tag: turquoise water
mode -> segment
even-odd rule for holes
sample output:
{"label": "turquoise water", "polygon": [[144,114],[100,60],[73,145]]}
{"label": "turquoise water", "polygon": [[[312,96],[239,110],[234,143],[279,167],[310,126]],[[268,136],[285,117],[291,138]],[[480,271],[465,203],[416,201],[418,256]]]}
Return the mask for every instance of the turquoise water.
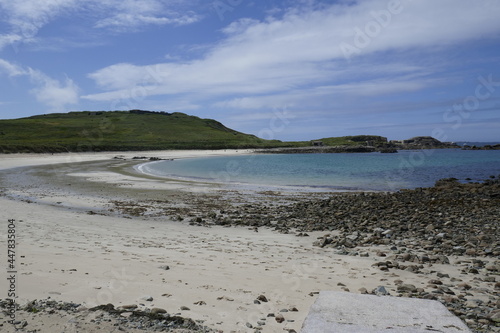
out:
{"label": "turquoise water", "polygon": [[309,154],[271,154],[210,157],[153,162],[141,165],[139,169],[146,173],[171,178],[237,184],[248,184],[266,186],[287,186],[331,190],[374,190],[391,191],[407,188],[425,187],[434,185],[435,181],[442,178],[455,177],[462,181],[471,178],[473,182],[487,179],[491,175],[500,176],[500,151],[468,151],[456,149],[438,150],[404,151],[394,154],[369,153]]}

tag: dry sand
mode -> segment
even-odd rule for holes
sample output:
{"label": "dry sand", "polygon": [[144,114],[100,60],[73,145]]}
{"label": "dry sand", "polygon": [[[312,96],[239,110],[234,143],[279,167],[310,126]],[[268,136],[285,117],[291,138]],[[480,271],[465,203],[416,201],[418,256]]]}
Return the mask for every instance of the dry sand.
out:
{"label": "dry sand", "polygon": [[[105,207],[109,200],[107,193],[113,190],[127,191],[133,188],[151,188],[180,194],[196,187],[197,195],[222,190],[217,187],[157,179],[133,173],[118,173],[111,167],[92,172],[91,163],[111,163],[113,156],[156,156],[168,158],[244,153],[248,151],[187,152],[67,154],[63,155],[0,155],[0,168],[12,176],[7,184],[2,181],[3,195],[0,199],[2,227],[0,245],[2,276],[7,275],[7,221],[14,218],[16,235],[17,302],[22,304],[35,299],[50,299],[78,303],[88,308],[109,302],[116,306],[134,304],[142,308],[164,308],[168,313],[203,321],[203,325],[224,332],[254,332],[253,327],[262,326],[262,332],[298,332],[319,290],[348,290],[355,293],[362,287],[371,290],[383,284],[390,293],[396,294],[394,281],[398,279],[418,287],[427,285],[430,276],[403,271],[384,272],[371,265],[380,260],[374,253],[391,250],[381,247],[365,248],[370,257],[353,257],[337,255],[331,251],[312,246],[313,240],[325,233],[309,233],[310,237],[297,237],[293,234],[281,234],[262,228],[257,232],[249,228],[216,226],[202,227],[163,218],[127,218],[114,214],[89,214],[89,208]],[[27,320],[27,326],[21,331],[58,332],[116,331],[119,326],[111,326],[97,331],[90,315],[59,314],[55,315],[29,314],[19,311],[15,320]],[[57,182],[68,178],[53,179],[55,185],[48,190],[49,184],[28,184],[19,177],[19,189],[11,183],[20,170],[15,167],[51,165],[58,169],[57,163],[67,163],[59,170],[67,177],[100,185],[105,194],[73,191],[57,187]],[[463,279],[460,265],[434,265],[424,268],[423,273],[435,270]],[[5,315],[0,315],[0,331],[14,331]],[[8,282],[3,276],[0,285],[0,298],[7,298]],[[285,321],[279,324],[269,313],[284,315]],[[254,301],[262,294],[269,300],[256,305]],[[471,276],[466,282],[476,285]],[[112,167],[121,161],[112,160]],[[153,301],[145,301],[146,296],[152,297]]]}

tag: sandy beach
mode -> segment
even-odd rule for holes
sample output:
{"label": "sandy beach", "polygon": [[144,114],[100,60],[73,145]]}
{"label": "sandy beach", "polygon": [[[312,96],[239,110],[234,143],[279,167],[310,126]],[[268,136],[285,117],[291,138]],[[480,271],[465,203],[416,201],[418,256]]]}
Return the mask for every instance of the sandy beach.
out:
{"label": "sandy beach", "polygon": [[[209,223],[205,216],[228,216],[227,210],[250,210],[252,205],[278,206],[327,197],[329,193],[304,193],[248,189],[171,180],[141,174],[133,167],[148,160],[132,160],[134,156],[178,158],[252,153],[249,151],[182,151],[39,155],[0,155],[0,182],[2,277],[7,276],[8,220],[15,226],[16,303],[23,306],[34,300],[50,300],[75,304],[75,311],[15,311],[16,326],[7,323],[10,319],[7,313],[0,314],[0,331],[5,332],[49,332],[101,332],[154,330],[144,326],[135,328],[118,318],[126,319],[133,311],[124,311],[115,318],[104,310],[88,311],[99,305],[112,304],[115,308],[136,309],[149,313],[151,309],[194,320],[197,324],[215,332],[300,332],[302,324],[319,291],[326,290],[366,293],[382,286],[393,296],[404,294],[401,284],[425,291],[436,289],[442,284],[451,291],[444,296],[469,301],[471,306],[486,304],[491,311],[484,317],[463,318],[477,330],[498,331],[498,301],[498,257],[482,256],[483,267],[473,274],[467,271],[477,256],[472,252],[446,256],[451,263],[425,262],[417,272],[404,269],[381,269],[379,265],[395,252],[393,244],[366,244],[357,247],[358,255],[339,254],[335,248],[327,249],[312,244],[327,233],[334,236],[337,232],[288,230],[280,233],[275,228],[229,223]],[[0,299],[7,299],[10,282],[4,277],[0,285]],[[96,329],[96,320],[103,329]]]}

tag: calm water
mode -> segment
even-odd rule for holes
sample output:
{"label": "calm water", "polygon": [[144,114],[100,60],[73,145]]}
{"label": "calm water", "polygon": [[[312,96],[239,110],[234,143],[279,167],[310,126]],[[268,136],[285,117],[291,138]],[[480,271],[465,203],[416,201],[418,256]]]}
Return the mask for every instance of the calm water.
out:
{"label": "calm water", "polygon": [[172,178],[238,184],[247,184],[267,186],[289,186],[331,190],[376,190],[391,191],[400,189],[432,186],[437,179],[453,177],[465,182],[466,177],[476,181],[482,181],[491,175],[500,176],[500,151],[467,151],[456,149],[441,150],[401,151],[395,154],[368,153],[356,154],[284,154],[246,155],[223,157],[210,157],[153,162],[144,164],[139,167],[142,172]]}

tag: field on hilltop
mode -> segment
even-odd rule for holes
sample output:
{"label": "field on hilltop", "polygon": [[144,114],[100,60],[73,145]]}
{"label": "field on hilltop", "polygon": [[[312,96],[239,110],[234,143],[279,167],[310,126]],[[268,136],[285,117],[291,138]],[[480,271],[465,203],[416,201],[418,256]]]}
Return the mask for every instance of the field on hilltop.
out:
{"label": "field on hilltop", "polygon": [[261,139],[253,135],[245,134],[228,128],[216,120],[201,118],[180,113],[153,112],[137,110],[129,111],[95,112],[75,112],[41,115],[18,119],[6,120],[0,120],[0,152],[6,153],[13,152],[55,152],[78,151],[119,151],[142,150],[178,149],[220,149],[280,146],[281,141]]}

